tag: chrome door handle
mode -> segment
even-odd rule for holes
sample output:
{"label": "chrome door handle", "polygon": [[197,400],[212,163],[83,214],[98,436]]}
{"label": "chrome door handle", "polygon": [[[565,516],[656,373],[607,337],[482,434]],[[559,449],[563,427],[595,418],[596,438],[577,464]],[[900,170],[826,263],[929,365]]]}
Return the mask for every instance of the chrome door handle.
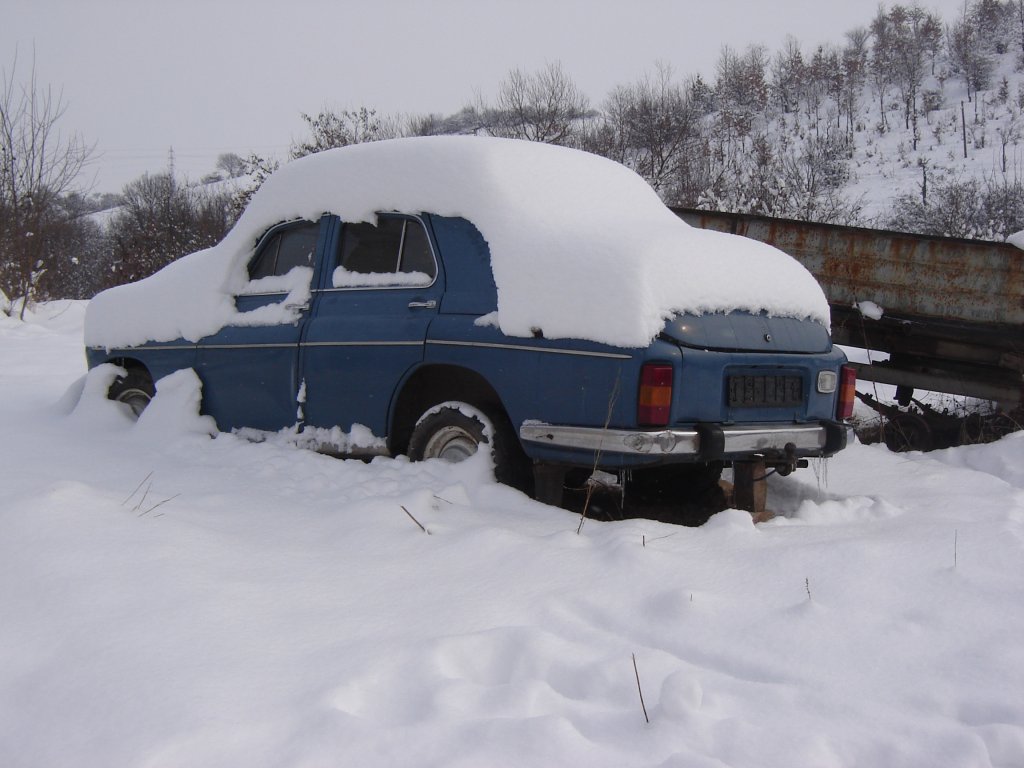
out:
{"label": "chrome door handle", "polygon": [[408,307],[412,309],[413,308],[419,308],[432,309],[436,308],[437,304],[437,300],[429,300],[427,301],[413,301],[409,302]]}

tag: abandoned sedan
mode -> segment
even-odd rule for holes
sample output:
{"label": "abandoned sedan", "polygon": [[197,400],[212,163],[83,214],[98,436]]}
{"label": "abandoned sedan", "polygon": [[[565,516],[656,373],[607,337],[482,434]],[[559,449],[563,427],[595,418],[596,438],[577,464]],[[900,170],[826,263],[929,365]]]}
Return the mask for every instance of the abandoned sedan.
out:
{"label": "abandoned sedan", "polygon": [[497,479],[557,503],[565,471],[601,469],[621,475],[626,486],[674,493],[688,483],[713,483],[725,464],[790,471],[810,457],[830,456],[844,447],[854,379],[828,334],[828,306],[815,280],[796,261],[771,247],[734,236],[690,228],[670,212],[642,179],[619,164],[578,151],[526,142],[476,137],[431,137],[356,145],[307,157],[285,166],[264,184],[223,243],[176,261],[146,280],[106,291],[91,301],[85,325],[89,367],[111,362],[123,369],[108,394],[139,412],[170,372],[192,368],[202,382],[202,410],[223,430],[293,431],[325,450],[354,457],[381,454],[460,460],[485,443],[493,453]]}

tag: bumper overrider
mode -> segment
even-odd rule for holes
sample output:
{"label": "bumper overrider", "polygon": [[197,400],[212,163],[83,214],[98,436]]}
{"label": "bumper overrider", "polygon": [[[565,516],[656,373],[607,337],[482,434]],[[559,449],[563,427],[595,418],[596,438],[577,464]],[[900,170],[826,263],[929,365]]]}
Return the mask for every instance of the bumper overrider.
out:
{"label": "bumper overrider", "polygon": [[558,449],[600,452],[604,455],[614,454],[670,458],[675,457],[706,461],[756,456],[775,457],[811,457],[830,456],[847,446],[849,426],[839,422],[823,422],[804,424],[743,424],[739,425],[699,424],[687,429],[617,429],[543,424],[526,422],[520,427],[520,436],[523,441]]}

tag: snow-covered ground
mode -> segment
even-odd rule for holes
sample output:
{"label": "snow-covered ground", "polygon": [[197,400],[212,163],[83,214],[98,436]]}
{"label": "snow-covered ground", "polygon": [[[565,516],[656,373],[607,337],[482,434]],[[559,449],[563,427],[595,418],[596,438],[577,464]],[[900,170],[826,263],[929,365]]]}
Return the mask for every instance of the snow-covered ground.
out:
{"label": "snow-covered ground", "polygon": [[[456,466],[398,460],[340,461],[286,446],[204,435],[186,385],[162,393],[138,425],[88,389],[74,410],[66,393],[84,372],[81,304],[53,303],[20,323],[0,315],[0,482],[0,765],[5,768],[239,766],[883,766],[1021,766],[1024,755],[1024,433],[994,443],[919,455],[857,445],[817,469],[771,480],[769,505],[780,516],[756,527],[745,512],[725,511],[698,529],[641,520],[584,524],[568,512],[542,506],[490,481],[480,459]],[[638,675],[650,723],[640,706]]]}

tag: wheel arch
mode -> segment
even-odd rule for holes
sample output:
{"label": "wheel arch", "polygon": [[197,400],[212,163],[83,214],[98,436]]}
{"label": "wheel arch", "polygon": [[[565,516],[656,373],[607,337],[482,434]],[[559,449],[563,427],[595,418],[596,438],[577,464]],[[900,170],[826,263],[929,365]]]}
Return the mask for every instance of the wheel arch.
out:
{"label": "wheel arch", "polygon": [[496,390],[480,373],[464,367],[446,364],[423,365],[412,373],[404,382],[394,402],[391,415],[388,442],[391,455],[403,454],[407,452],[410,436],[418,418],[430,407],[446,401],[462,401],[479,408],[498,411],[507,418],[508,412]]}
{"label": "wheel arch", "polygon": [[147,365],[137,358],[125,355],[120,355],[109,358],[106,362],[122,368],[130,374],[136,372],[143,374],[149,378],[152,383],[155,383],[152,373]]}

